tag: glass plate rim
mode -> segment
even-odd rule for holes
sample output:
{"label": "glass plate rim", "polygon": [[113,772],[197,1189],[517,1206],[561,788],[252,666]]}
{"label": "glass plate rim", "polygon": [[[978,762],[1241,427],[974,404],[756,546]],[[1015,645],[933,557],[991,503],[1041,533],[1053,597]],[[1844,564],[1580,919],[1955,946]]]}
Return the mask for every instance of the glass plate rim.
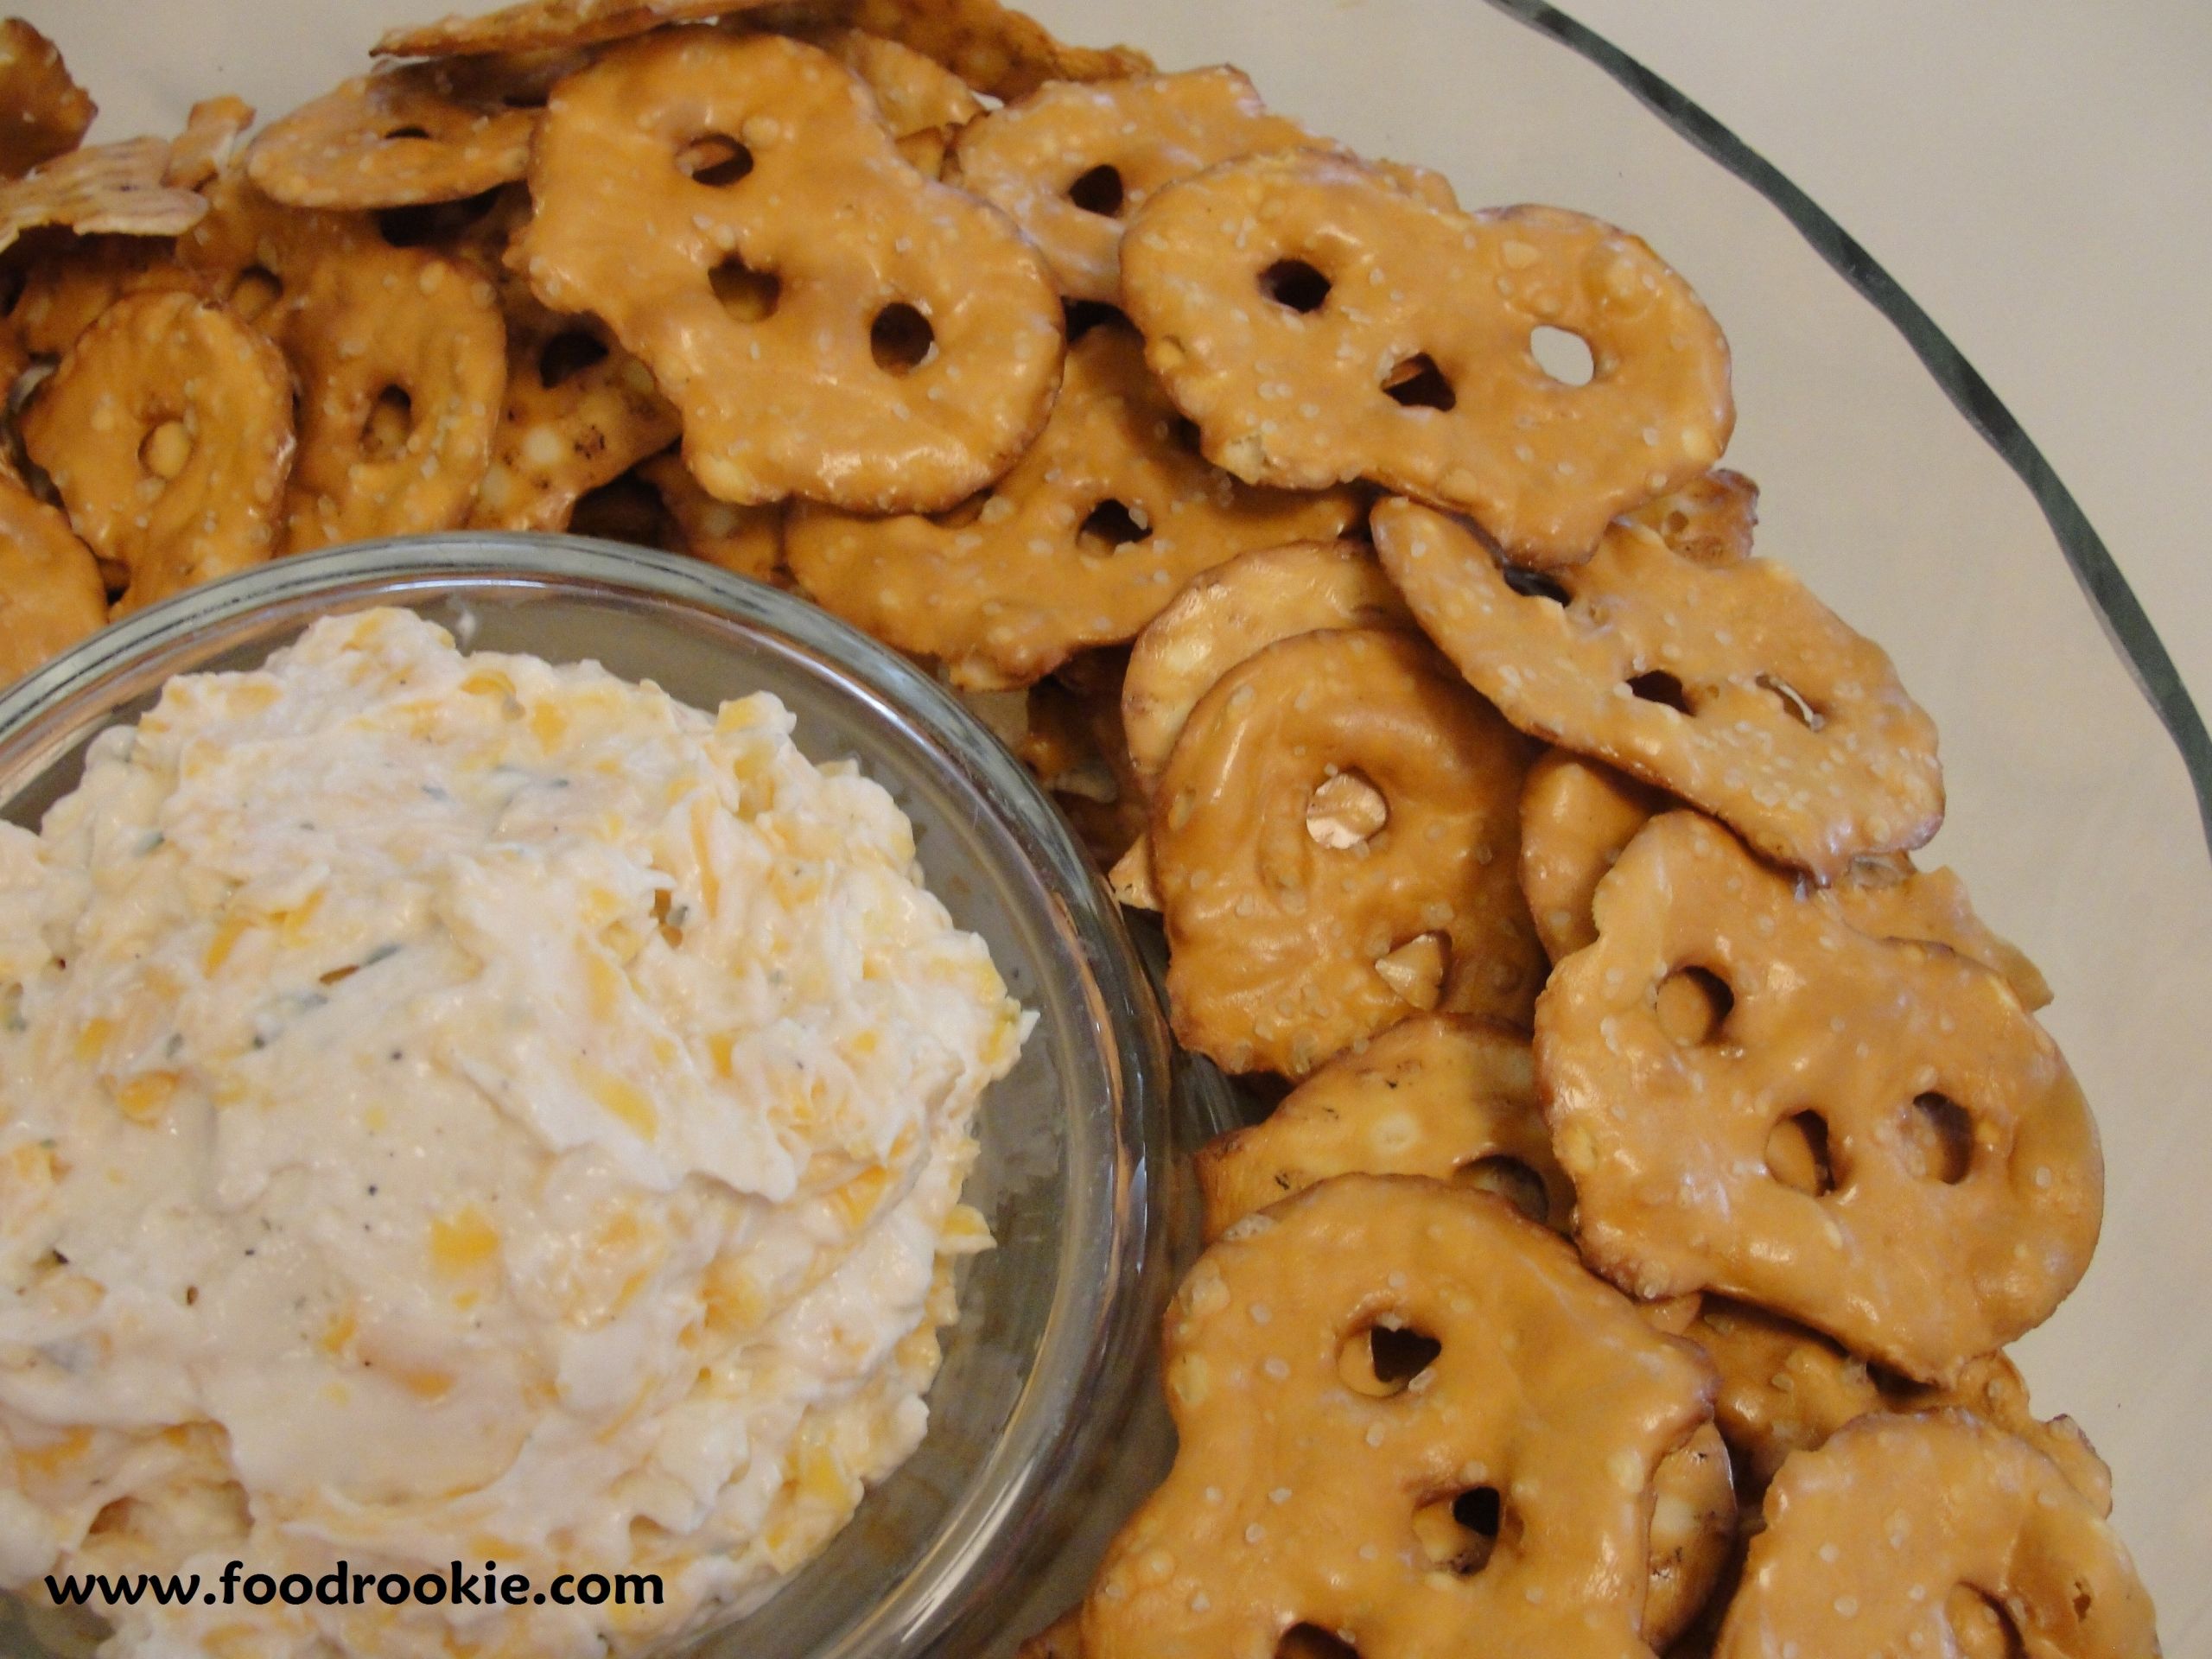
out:
{"label": "glass plate rim", "polygon": [[2100,627],[2180,755],[2196,804],[2208,858],[2212,858],[2212,734],[2144,606],[2083,509],[2015,416],[1946,332],[1856,238],[1762,154],[1685,92],[1595,30],[1546,0],[1484,0],[1493,10],[1560,44],[1607,75],[1687,143],[1762,196],[1831,268],[1897,332],[1962,417],[2012,469],[2033,497]]}

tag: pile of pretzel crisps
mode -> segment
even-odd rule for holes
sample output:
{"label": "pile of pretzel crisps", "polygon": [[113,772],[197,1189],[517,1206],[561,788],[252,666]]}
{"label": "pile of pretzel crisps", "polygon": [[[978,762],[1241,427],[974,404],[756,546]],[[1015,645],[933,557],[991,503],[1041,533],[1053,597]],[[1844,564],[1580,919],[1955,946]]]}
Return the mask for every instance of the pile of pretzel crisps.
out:
{"label": "pile of pretzel crisps", "polygon": [[[10,413],[0,471],[0,683],[27,672],[111,618],[287,553],[452,527],[569,530],[665,547],[798,591],[944,674],[1052,788],[1124,902],[1160,912],[1178,1039],[1280,1103],[1201,1154],[1208,1245],[1173,1299],[1162,1356],[1178,1461],[1114,1543],[1084,1603],[1032,1649],[1091,1659],[1618,1656],[2145,1655],[2158,1651],[2149,1601],[2111,1527],[2109,1473],[2071,1421],[2037,1420],[2004,1346],[2047,1318],[2086,1269],[2103,1209],[2097,1131],[2062,1056],[2031,1014],[2050,995],[2034,966],[1978,920],[1957,878],[1911,862],[1943,816],[1936,731],[1884,654],[1752,545],[1757,489],[1718,463],[1734,425],[1726,342],[1688,284],[1637,237],[1561,208],[1462,209],[1436,174],[1363,159],[1268,111],[1233,69],[1160,74],[1140,52],[1070,47],[993,0],[540,0],[387,35],[380,67],[263,129],[234,98],[200,105],[181,137],[81,148],[93,105],[27,24],[0,38],[0,212]],[[1585,384],[1538,361],[1540,330],[1584,342]]]}

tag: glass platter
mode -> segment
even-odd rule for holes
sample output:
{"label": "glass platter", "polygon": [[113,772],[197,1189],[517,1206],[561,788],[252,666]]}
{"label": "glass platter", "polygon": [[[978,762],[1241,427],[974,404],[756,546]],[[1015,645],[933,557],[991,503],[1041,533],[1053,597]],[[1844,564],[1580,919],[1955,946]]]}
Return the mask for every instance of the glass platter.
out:
{"label": "glass platter", "polygon": [[[1556,200],[1637,230],[1692,280],[1730,336],[1739,421],[1728,460],[1762,484],[1760,550],[1795,565],[1834,608],[1885,646],[1942,728],[1950,819],[1923,861],[1959,869],[1987,919],[2037,958],[2057,994],[2044,1014],[2101,1116],[2108,1170],[2104,1242],[2081,1290],[2018,1350],[2040,1412],[2075,1415],[2114,1468],[2117,1520],[2158,1601],[2168,1652],[2212,1655],[2212,1445],[2197,1416],[2212,1389],[2212,1238],[2199,1185],[2212,1160],[2212,1122],[2196,1098],[2212,1071],[2212,860],[2206,850],[2212,747],[2164,651],[2093,531],[2025,435],[1932,321],[1815,205],[1701,111],[1560,12],[1529,0],[1036,0],[1032,10],[1072,39],[1135,42],[1167,68],[1236,61],[1277,108],[1370,154],[1419,161],[1445,171],[1468,205]],[[358,70],[378,27],[442,8],[427,0],[31,0],[22,10],[58,40],[106,109],[103,134],[174,130],[194,97],[232,90],[273,113]]]}

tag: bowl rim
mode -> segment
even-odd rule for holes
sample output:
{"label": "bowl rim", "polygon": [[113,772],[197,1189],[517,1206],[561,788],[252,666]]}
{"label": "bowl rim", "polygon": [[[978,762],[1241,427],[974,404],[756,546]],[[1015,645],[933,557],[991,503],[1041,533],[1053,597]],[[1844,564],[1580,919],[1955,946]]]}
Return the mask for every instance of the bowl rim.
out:
{"label": "bowl rim", "polygon": [[[285,557],[182,592],[99,631],[0,695],[0,807],[85,740],[87,721],[153,690],[257,622],[339,613],[384,603],[552,590],[609,604],[678,608],[746,629],[908,732],[1012,842],[1052,908],[1046,931],[1062,944],[1088,1004],[1110,1096],[1106,1179],[1067,1181],[1068,1236],[1085,1248],[1064,1249],[1032,1366],[995,1441],[912,1560],[812,1658],[853,1659],[926,1648],[988,1616],[990,1598],[1052,1541],[1052,1519],[1110,1433],[1116,1413],[1098,1409],[1100,1371],[1146,1347],[1165,1253],[1172,1053],[1147,968],[1105,885],[1033,777],[946,688],[905,658],[801,597],[686,556],[562,533],[454,531],[387,538]],[[825,1552],[798,1567],[753,1613],[685,1634],[678,1645],[711,1651],[828,1558]]]}

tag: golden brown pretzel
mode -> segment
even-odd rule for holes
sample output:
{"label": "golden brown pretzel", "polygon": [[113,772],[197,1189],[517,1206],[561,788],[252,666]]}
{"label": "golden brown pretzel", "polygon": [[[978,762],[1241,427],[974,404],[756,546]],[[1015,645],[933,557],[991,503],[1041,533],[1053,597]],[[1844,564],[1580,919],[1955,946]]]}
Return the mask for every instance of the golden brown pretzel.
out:
{"label": "golden brown pretzel", "polygon": [[[1516,883],[1518,798],[1528,747],[1422,641],[1399,632],[1344,630],[1303,635],[1271,645],[1224,677],[1197,706],[1161,777],[1147,839],[1171,950],[1168,987],[1178,1036],[1231,1071],[1268,1070],[1299,1078],[1338,1052],[1423,1008],[1488,1014],[1522,1024],[1541,977],[1541,952]],[[1325,844],[1308,825],[1315,796],[1346,777],[1363,783],[1386,815],[1381,828],[1350,844]],[[1390,973],[1398,951],[1424,951],[1433,969],[1417,987]]]}
{"label": "golden brown pretzel", "polygon": [[10,467],[0,464],[0,688],[29,673],[107,622],[108,601],[97,562],[60,511],[36,499]]}
{"label": "golden brown pretzel", "polygon": [[78,147],[97,112],[92,99],[73,80],[56,48],[34,27],[19,17],[0,20],[0,178],[18,178],[37,165]]}
{"label": "golden brown pretzel", "polygon": [[2020,1440],[1961,1412],[1867,1416],[1838,1432],[1818,1451],[1791,1458],[1767,1492],[1764,1529],[1752,1540],[1743,1582],[1729,1608],[1715,1659],[1770,1659],[1840,1654],[1889,1659],[1956,1652],[1969,1630],[1999,1639],[1993,1649],[2056,1659],[2152,1659],[2160,1651],[2151,1602],[2120,1539],[2050,1461]]}
{"label": "golden brown pretzel", "polygon": [[1915,1378],[1940,1382],[2045,1319],[2085,1269],[2102,1216],[2102,1168],[2094,1123],[2062,1056],[1999,975],[1941,946],[1868,938],[1757,859],[1711,819],[1675,811],[1647,825],[1597,889],[1598,942],[1558,965],[1537,1007],[1535,1056],[1555,1151],[1578,1192],[1578,1242],[1593,1266],[1645,1298],[1707,1288],[1788,1314]]}
{"label": "golden brown pretzel", "polygon": [[1562,1242],[1496,1198],[1414,1178],[1346,1175],[1311,1188],[1235,1229],[1199,1259],[1179,1289],[1165,1327],[1164,1369],[1180,1447],[1173,1471],[1111,1545],[1084,1611],[1083,1646],[1089,1659],[1196,1659],[1272,1652],[1285,1632],[1302,1624],[1337,1634],[1367,1659],[1455,1653],[1643,1656],[1643,1563],[1654,1470],[1707,1418],[1710,1376],[1690,1345],[1653,1331],[1626,1302],[1584,1272]]}

